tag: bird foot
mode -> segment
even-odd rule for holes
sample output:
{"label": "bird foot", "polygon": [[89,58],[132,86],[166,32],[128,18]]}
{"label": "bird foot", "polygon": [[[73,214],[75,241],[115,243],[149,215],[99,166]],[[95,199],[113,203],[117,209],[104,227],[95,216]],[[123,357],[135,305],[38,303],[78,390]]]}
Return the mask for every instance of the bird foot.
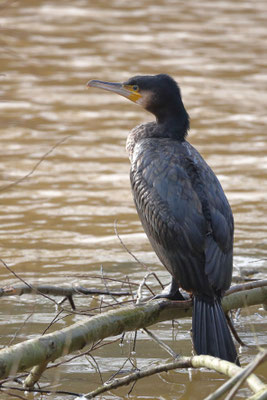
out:
{"label": "bird foot", "polygon": [[181,294],[179,289],[177,289],[177,285],[175,288],[172,282],[167,286],[165,287],[161,293],[153,297],[153,299],[165,298],[171,300],[176,300],[183,301],[188,299],[188,296],[186,292],[185,295],[186,295],[185,297]]}

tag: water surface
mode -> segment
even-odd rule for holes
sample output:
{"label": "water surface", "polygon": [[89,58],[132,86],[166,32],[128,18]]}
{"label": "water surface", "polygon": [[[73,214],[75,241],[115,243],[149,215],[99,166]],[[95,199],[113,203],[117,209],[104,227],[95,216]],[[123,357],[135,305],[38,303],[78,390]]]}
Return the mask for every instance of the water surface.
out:
{"label": "water surface", "polygon": [[[157,259],[144,234],[133,204],[129,181],[129,163],[125,150],[126,133],[136,125],[153,117],[137,106],[111,93],[85,89],[86,81],[94,78],[113,81],[123,81],[136,74],[170,73],[180,84],[185,105],[191,117],[190,141],[201,153],[217,174],[231,203],[235,218],[235,245],[234,274],[250,269],[256,277],[263,277],[266,272],[267,244],[266,208],[267,176],[266,113],[267,100],[266,89],[266,31],[267,6],[265,1],[202,1],[191,0],[184,2],[165,0],[128,3],[117,0],[61,2],[25,0],[6,4],[0,9],[1,43],[0,132],[1,157],[0,162],[1,198],[0,219],[1,258],[28,282],[93,286],[103,288],[104,284],[98,277],[102,268],[106,276],[122,280],[127,276],[138,285],[146,272],[122,247],[114,231],[114,220],[121,238],[131,251],[167,284],[169,276]],[[40,334],[55,315],[55,308],[45,299],[25,296],[1,299],[1,346],[7,345],[24,320],[31,317],[14,340],[19,341]],[[132,393],[133,398],[198,399],[200,387],[204,396],[221,384],[223,378],[217,374],[194,371],[192,381],[186,371],[176,371],[139,382]],[[46,372],[44,380],[54,378],[54,388],[87,393],[101,381],[87,359],[78,359],[54,372]],[[242,351],[241,360],[246,364],[256,353],[255,343],[266,345],[266,325],[261,307],[254,307],[249,317],[244,311],[237,323],[238,332],[250,347]],[[154,326],[154,332],[178,352],[189,355],[191,348],[189,334],[191,320],[184,320],[173,331],[170,322]],[[124,348],[117,343],[95,353],[105,379],[122,365],[132,346],[132,335],[128,334]],[[139,368],[169,357],[141,332],[135,356]],[[1,286],[18,282],[10,272],[0,267]],[[5,189],[5,186],[32,172],[29,178],[17,185]],[[58,323],[58,329],[77,319],[73,317]],[[84,301],[98,304],[98,300],[78,299],[78,305],[84,306]],[[157,293],[160,289],[152,278],[151,285]],[[121,287],[113,282],[109,282],[110,287]],[[244,397],[249,393],[243,390],[239,397]],[[118,392],[123,398],[126,388]],[[258,332],[255,339],[252,324]],[[45,159],[33,170],[46,153]],[[55,399],[65,398],[59,395]]]}

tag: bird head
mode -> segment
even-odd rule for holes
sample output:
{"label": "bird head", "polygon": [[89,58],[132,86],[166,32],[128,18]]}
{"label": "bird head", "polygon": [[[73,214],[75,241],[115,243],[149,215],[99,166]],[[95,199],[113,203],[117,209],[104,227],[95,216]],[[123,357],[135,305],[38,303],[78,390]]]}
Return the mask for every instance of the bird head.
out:
{"label": "bird head", "polygon": [[115,83],[96,80],[92,80],[87,83],[87,87],[95,87],[114,92],[142,106],[142,107],[156,116],[158,122],[163,122],[170,118],[177,117],[182,113],[180,112],[187,114],[184,108],[179,87],[173,78],[166,74],[135,76],[122,83]]}

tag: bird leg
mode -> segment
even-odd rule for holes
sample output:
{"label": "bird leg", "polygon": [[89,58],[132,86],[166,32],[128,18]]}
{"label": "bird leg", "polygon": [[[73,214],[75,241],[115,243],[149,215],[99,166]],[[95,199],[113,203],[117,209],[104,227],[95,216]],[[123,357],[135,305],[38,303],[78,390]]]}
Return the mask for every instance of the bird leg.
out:
{"label": "bird leg", "polygon": [[178,300],[182,301],[186,300],[180,292],[177,282],[173,277],[172,280],[170,284],[165,287],[161,293],[155,296],[154,295],[154,299],[162,298],[166,298],[170,300]]}

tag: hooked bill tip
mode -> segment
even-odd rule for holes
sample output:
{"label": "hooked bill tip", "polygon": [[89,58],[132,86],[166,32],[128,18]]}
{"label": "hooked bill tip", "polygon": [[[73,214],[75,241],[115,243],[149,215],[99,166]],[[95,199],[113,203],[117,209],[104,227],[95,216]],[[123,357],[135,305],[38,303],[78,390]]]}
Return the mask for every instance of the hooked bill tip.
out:
{"label": "hooked bill tip", "polygon": [[89,87],[93,86],[93,82],[94,84],[95,80],[89,80],[86,85],[88,87]]}

